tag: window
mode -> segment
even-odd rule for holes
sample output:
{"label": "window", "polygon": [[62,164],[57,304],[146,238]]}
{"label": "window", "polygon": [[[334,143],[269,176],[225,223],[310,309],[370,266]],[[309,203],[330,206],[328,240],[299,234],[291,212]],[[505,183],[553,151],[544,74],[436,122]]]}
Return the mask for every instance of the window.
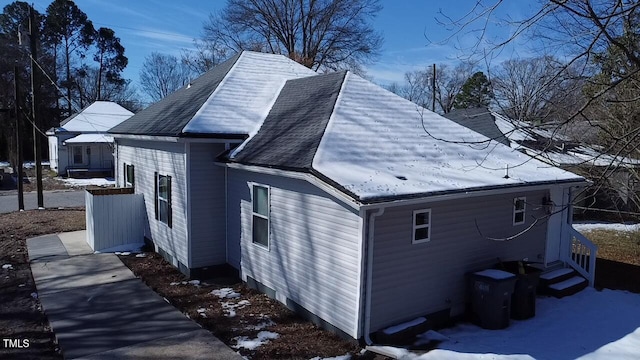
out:
{"label": "window", "polygon": [[526,200],[526,198],[524,197],[517,197],[519,198],[514,198],[513,205],[513,225],[520,225],[525,223]]}
{"label": "window", "polygon": [[430,208],[425,210],[415,210],[413,213],[413,232],[412,243],[414,244],[426,242],[430,241],[431,217],[431,212]]}
{"label": "window", "polygon": [[83,147],[81,146],[73,146],[72,148],[73,162],[74,165],[80,165],[84,163],[83,154]]}
{"label": "window", "polygon": [[155,192],[156,196],[155,203],[155,218],[161,222],[166,224],[170,227],[172,227],[172,218],[171,195],[171,176],[159,175],[156,171],[155,176]]}
{"label": "window", "polygon": [[259,245],[269,248],[269,188],[264,186],[257,185],[253,185],[252,190],[252,242]]}
{"label": "window", "polygon": [[134,187],[135,180],[134,169],[134,165],[124,163],[124,168],[123,174],[124,180],[124,186],[127,187]]}

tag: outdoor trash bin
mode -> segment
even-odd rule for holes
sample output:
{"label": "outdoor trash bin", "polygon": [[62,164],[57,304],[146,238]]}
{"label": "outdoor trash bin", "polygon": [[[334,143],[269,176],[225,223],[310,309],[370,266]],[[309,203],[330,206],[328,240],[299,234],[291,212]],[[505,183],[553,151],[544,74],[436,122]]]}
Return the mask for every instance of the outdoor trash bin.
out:
{"label": "outdoor trash bin", "polygon": [[509,323],[511,307],[511,298],[514,288],[516,280],[516,276],[511,273],[495,269],[489,269],[470,274],[472,305],[473,318],[478,325],[486,329],[502,329],[508,327]]}
{"label": "outdoor trash bin", "polygon": [[511,300],[511,319],[522,320],[531,318],[535,316],[536,302],[536,291],[541,270],[531,266],[525,262],[519,261],[510,261],[497,264],[495,268],[515,274],[516,278],[515,288]]}

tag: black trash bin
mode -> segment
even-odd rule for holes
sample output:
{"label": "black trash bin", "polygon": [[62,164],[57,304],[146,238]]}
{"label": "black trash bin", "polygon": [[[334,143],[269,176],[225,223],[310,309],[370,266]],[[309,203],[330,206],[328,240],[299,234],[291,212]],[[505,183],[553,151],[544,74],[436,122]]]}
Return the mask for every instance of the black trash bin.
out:
{"label": "black trash bin", "polygon": [[516,279],[514,274],[500,270],[494,269],[489,269],[470,274],[473,320],[480,326],[486,329],[502,329],[508,327],[509,323],[511,307],[511,297],[514,290]]}
{"label": "black trash bin", "polygon": [[518,261],[508,261],[497,264],[495,268],[515,274],[517,279],[511,301],[511,319],[522,320],[531,318],[535,316],[536,306],[536,292],[540,274],[542,270],[532,266],[526,262]]}

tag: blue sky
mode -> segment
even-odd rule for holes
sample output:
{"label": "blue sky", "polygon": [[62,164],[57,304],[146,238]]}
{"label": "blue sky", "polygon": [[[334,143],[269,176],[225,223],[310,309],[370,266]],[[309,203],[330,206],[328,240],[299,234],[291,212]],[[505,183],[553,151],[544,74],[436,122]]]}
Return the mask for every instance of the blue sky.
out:
{"label": "blue sky", "polygon": [[[376,62],[366,68],[368,74],[376,83],[385,84],[396,81],[401,82],[405,71],[423,68],[433,63],[457,63],[462,52],[459,46],[467,46],[474,41],[475,35],[469,32],[464,32],[450,38],[454,33],[436,21],[440,11],[453,18],[458,18],[472,9],[476,0],[435,1],[427,0],[382,0],[383,8],[374,22],[374,27],[383,33],[384,43],[380,56]],[[76,4],[84,11],[97,27],[105,26],[114,29],[124,47],[130,63],[123,75],[136,82],[145,57],[154,51],[179,55],[182,49],[193,47],[192,39],[200,37],[203,24],[210,13],[224,7],[225,0],[193,0],[183,1],[153,0],[77,0]],[[506,2],[500,10],[499,17],[521,17],[527,10],[527,2]],[[507,36],[510,29],[492,26],[490,30],[490,36]],[[33,0],[35,8],[44,13],[51,0]],[[500,59],[522,54],[524,47],[518,53],[511,49],[500,54]],[[0,5],[3,7],[11,1],[0,0]]]}

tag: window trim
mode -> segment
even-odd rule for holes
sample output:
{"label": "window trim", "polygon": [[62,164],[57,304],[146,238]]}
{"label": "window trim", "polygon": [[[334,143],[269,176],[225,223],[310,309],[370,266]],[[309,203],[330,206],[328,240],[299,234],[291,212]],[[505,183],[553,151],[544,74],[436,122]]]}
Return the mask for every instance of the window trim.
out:
{"label": "window trim", "polygon": [[[522,225],[526,223],[526,197],[515,197],[513,200],[513,207],[512,220],[513,226]],[[517,209],[516,206],[517,202],[519,201],[521,200],[523,204],[523,208],[521,209]],[[521,213],[522,215],[522,221],[518,222],[516,222],[516,215]]]}
{"label": "window trim", "polygon": [[[270,251],[271,239],[271,222],[270,218],[271,208],[271,187],[267,185],[256,183],[250,183],[251,189],[251,227],[250,231],[251,237],[251,243],[256,246],[260,248],[265,250]],[[267,220],[267,246],[255,241],[253,236],[254,222],[254,216]],[[267,216],[254,212],[254,202],[255,196],[254,191],[256,187],[263,188],[267,190]]]}
{"label": "window trim", "polygon": [[[154,180],[155,186],[155,219],[159,222],[166,225],[170,228],[172,228],[172,189],[172,180],[170,175],[165,175],[155,172]],[[167,178],[167,198],[161,198],[160,191],[160,180],[163,176]],[[167,204],[167,222],[163,221],[160,217],[160,211],[161,201],[165,201]]]}
{"label": "window trim", "polygon": [[[412,241],[412,244],[426,243],[431,241],[431,230],[432,224],[431,213],[432,215],[431,209],[419,209],[413,211],[412,222],[412,233],[411,237]],[[416,224],[416,215],[426,213],[428,214],[428,223],[419,225]],[[427,238],[420,239],[416,239],[416,230],[426,228],[427,228]]]}

